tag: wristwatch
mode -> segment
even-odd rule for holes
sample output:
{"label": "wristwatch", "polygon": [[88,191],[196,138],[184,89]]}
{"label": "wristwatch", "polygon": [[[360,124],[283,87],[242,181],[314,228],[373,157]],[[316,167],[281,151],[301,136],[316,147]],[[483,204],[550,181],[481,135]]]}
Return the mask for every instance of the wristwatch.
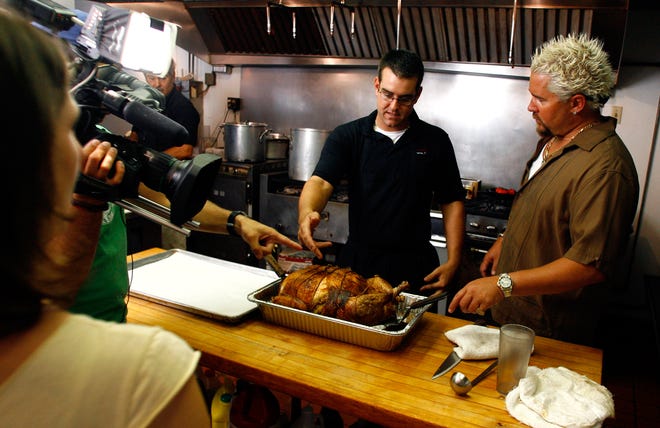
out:
{"label": "wristwatch", "polygon": [[227,231],[230,235],[237,236],[238,236],[234,226],[235,226],[235,218],[239,215],[249,216],[244,212],[242,211],[232,211],[230,215],[228,217],[226,227]]}
{"label": "wristwatch", "polygon": [[512,279],[508,273],[501,273],[498,279],[497,285],[503,293],[505,298],[510,297],[512,293],[513,285]]}

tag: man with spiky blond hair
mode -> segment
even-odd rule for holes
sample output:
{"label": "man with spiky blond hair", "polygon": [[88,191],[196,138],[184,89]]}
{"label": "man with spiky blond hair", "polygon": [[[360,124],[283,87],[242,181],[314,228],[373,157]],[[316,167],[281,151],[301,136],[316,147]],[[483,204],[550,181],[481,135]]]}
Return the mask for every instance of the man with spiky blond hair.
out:
{"label": "man with spiky blond hair", "polygon": [[527,108],[532,114],[540,139],[528,163],[512,207],[506,232],[487,253],[481,266],[482,277],[471,282],[459,291],[448,307],[450,313],[459,308],[465,312],[481,312],[489,309],[495,324],[515,323],[529,326],[539,335],[577,343],[593,345],[599,318],[619,268],[637,208],[639,187],[636,169],[631,155],[615,130],[617,120],[601,115],[601,109],[611,95],[614,84],[613,71],[601,41],[583,34],[556,37],[538,48],[532,59],[529,89],[531,100]]}

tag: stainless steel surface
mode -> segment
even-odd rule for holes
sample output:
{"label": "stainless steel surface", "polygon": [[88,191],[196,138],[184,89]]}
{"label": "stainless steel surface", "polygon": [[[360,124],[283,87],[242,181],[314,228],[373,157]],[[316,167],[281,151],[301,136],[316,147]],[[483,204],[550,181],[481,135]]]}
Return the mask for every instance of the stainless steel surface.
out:
{"label": "stainless steel surface", "polygon": [[181,233],[186,236],[189,236],[192,230],[199,228],[199,223],[191,220],[184,223],[184,227],[175,225],[169,221],[170,214],[170,210],[167,208],[148,199],[138,195],[138,198],[129,198],[117,201],[115,203],[125,209],[126,209],[147,219]]}
{"label": "stainless steel surface", "polygon": [[[332,14],[330,2],[321,0],[285,3],[287,7],[267,8],[262,0],[207,1],[187,0],[152,3],[109,3],[116,7],[127,7],[180,24],[180,45],[213,64],[242,64],[226,60],[226,56],[262,55],[266,58],[289,56],[293,61],[307,57],[328,58],[377,58],[386,50],[397,47],[412,49],[420,53],[425,61],[481,62],[507,64],[510,41],[511,0],[485,1],[459,1],[437,0],[396,3],[382,0],[365,1],[351,9],[338,7]],[[628,5],[626,0],[541,0],[520,3],[516,16],[520,24],[514,35],[513,64],[528,64],[530,54],[539,42],[539,34],[549,38],[561,31],[600,33],[610,42],[605,44],[612,58],[620,58]],[[293,38],[294,12],[296,33]]]}
{"label": "stainless steel surface", "polygon": [[[296,309],[272,303],[271,299],[278,293],[281,279],[274,283],[266,286],[248,295],[248,300],[257,304],[265,320],[274,323],[305,332],[381,351],[390,351],[396,349],[406,337],[412,334],[427,307],[416,309],[414,317],[404,329],[395,332],[385,331],[383,329],[341,320]],[[407,293],[400,293],[408,300],[413,301],[421,299],[424,297]]]}
{"label": "stainless steel surface", "polygon": [[443,375],[449,371],[461,362],[461,358],[454,352],[453,352],[446,357],[446,358],[438,368],[432,377],[433,380]]}
{"label": "stainless steel surface", "polygon": [[473,387],[480,383],[484,379],[494,370],[498,363],[498,359],[493,362],[487,368],[474,379],[474,381],[470,381],[464,374],[460,372],[456,372],[452,374],[449,381],[451,386],[455,393],[459,395],[464,395],[471,391]]}
{"label": "stainless steel surface", "polygon": [[260,174],[272,172],[287,172],[288,164],[286,160],[268,160],[263,162],[257,163],[223,162],[214,182],[209,199],[213,202],[229,210],[240,210],[245,212],[253,218],[258,219],[260,215]]}
{"label": "stainless steel surface", "polygon": [[[527,161],[538,138],[531,115],[525,108],[529,101],[527,69],[522,77],[489,76],[468,72],[427,72],[424,78],[422,95],[414,109],[421,119],[446,130],[452,141],[461,175],[481,180],[483,186],[501,186],[517,188]],[[373,80],[377,73],[376,64],[367,68],[332,68],[243,67],[240,94],[246,103],[241,116],[256,118],[267,123],[274,129],[286,129],[302,127],[332,130],[341,124],[366,115],[375,109],[377,100],[373,87]],[[488,103],[481,105],[467,100],[487,99]],[[512,70],[501,65],[499,69]]]}
{"label": "stainless steel surface", "polygon": [[516,20],[517,12],[517,0],[514,0],[512,12],[511,17],[511,28],[510,39],[508,59],[508,64],[514,66],[513,59],[513,49],[515,37]]}
{"label": "stainless steel surface", "polygon": [[[259,221],[276,229],[280,232],[290,237],[297,237],[298,229],[298,196],[279,194],[269,191],[269,178],[281,174],[260,174],[260,210]],[[322,213],[322,220],[315,231],[314,236],[317,240],[345,244],[348,238],[348,204],[329,201]]]}
{"label": "stainless steel surface", "polygon": [[319,159],[326,140],[331,132],[330,130],[307,128],[293,128],[291,131],[291,140],[289,144],[289,177],[294,180],[306,181],[311,177],[314,170]]}
{"label": "stainless steel surface", "polygon": [[266,144],[266,159],[270,160],[281,159],[287,159],[289,150],[290,137],[286,135],[278,133],[269,132],[264,136],[264,140]]}
{"label": "stainless steel surface", "polygon": [[263,162],[266,158],[266,144],[264,137],[268,131],[268,127],[267,123],[249,122],[242,123],[226,123],[223,125],[224,133],[224,156],[227,161],[234,162],[253,162],[251,163]]}

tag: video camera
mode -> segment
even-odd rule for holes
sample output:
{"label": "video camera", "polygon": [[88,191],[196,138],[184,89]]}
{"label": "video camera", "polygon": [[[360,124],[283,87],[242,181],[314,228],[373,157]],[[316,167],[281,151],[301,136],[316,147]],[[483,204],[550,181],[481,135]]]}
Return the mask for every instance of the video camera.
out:
{"label": "video camera", "polygon": [[[209,154],[200,154],[190,160],[182,161],[115,134],[107,133],[99,124],[107,114],[112,114],[175,145],[188,139],[188,132],[184,127],[159,112],[166,101],[161,92],[113,65],[164,76],[168,70],[173,56],[177,31],[176,25],[128,10],[93,5],[83,21],[82,16],[50,0],[13,0],[14,7],[25,12],[38,24],[66,41],[71,49],[76,75],[71,92],[82,111],[76,127],[77,138],[83,144],[95,137],[109,142],[118,149],[118,159],[124,162],[126,169],[121,185],[112,186],[81,174],[76,185],[76,192],[93,196],[102,200],[127,203],[126,199],[137,198],[140,182],[157,191],[164,193],[170,202],[169,220],[178,227],[188,221],[203,208],[220,167],[221,157]],[[161,206],[160,215],[168,210]],[[144,215],[153,220],[153,215]]]}

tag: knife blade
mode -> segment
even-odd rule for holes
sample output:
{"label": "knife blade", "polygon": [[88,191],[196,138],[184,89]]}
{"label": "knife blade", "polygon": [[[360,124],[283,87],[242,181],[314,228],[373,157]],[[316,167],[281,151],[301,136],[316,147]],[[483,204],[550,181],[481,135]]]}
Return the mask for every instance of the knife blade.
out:
{"label": "knife blade", "polygon": [[449,371],[461,362],[461,358],[457,355],[455,351],[451,352],[438,368],[432,377],[433,380],[443,375]]}

